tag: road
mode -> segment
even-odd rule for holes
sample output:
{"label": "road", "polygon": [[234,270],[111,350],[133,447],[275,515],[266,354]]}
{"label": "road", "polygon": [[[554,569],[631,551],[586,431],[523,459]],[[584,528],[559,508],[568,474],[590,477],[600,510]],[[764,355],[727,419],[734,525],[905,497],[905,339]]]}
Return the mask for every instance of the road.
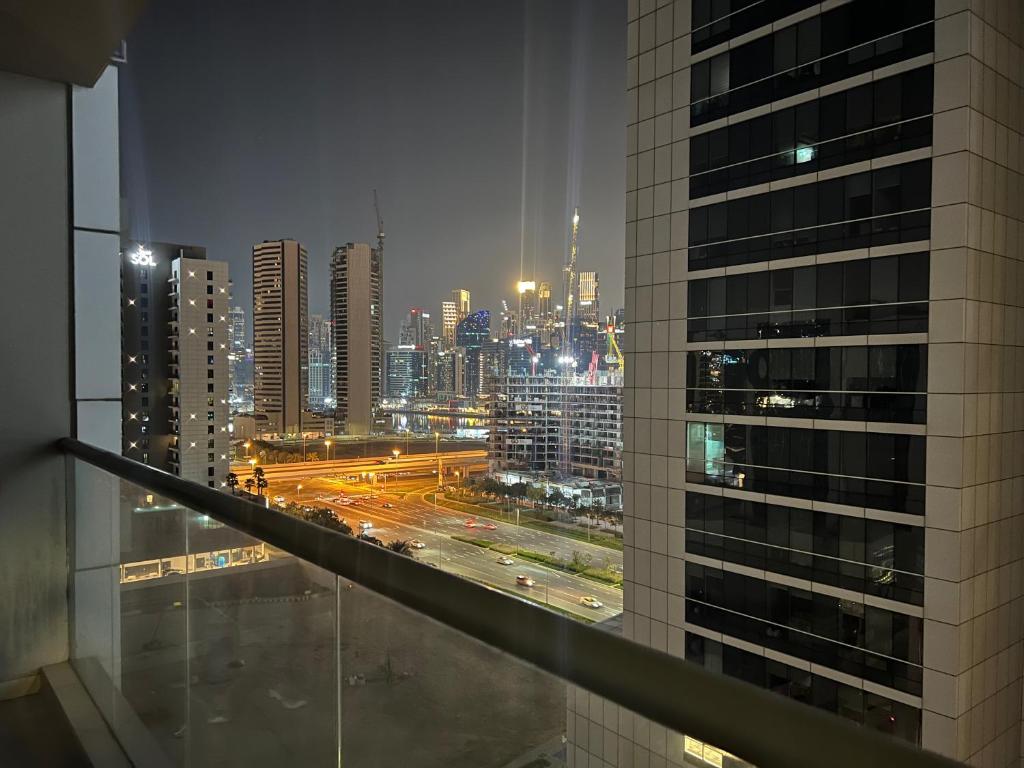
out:
{"label": "road", "polygon": [[[438,460],[436,454],[415,454],[411,456],[400,456],[396,461],[378,457],[261,465],[269,482],[328,476],[344,477],[366,473],[394,475],[398,473],[430,473],[437,469]],[[456,469],[467,469],[478,473],[486,469],[486,450],[468,450],[462,451],[444,452],[440,454],[442,469],[446,472]],[[232,464],[231,471],[243,479],[252,474],[252,467],[246,462]]]}
{"label": "road", "polygon": [[[401,498],[397,495],[375,493],[372,499],[367,496],[367,486],[329,478],[303,478],[301,492],[297,491],[298,480],[271,480],[270,494],[303,504],[329,507],[355,528],[360,520],[370,521],[374,527],[367,532],[385,541],[416,538],[428,545],[415,553],[416,559],[435,564],[443,569],[595,621],[610,618],[622,612],[622,590],[614,587],[517,558],[513,566],[500,565],[498,552],[452,539],[453,535],[482,539],[569,559],[577,552],[590,556],[594,567],[622,567],[622,552],[553,534],[517,526],[513,522],[494,519],[495,530],[465,527],[466,515],[425,502],[421,493],[412,492]],[[353,505],[344,505],[316,497],[336,498],[340,493],[360,498]],[[599,610],[583,607],[579,601],[586,596],[595,597],[604,604]],[[517,586],[515,579],[520,574],[534,578],[535,586],[531,588]]]}

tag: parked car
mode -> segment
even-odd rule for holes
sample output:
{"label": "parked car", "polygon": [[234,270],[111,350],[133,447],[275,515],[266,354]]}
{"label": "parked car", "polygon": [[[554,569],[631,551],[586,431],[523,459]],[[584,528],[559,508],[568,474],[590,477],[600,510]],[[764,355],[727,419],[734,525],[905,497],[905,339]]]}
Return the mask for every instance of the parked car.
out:
{"label": "parked car", "polygon": [[599,609],[603,607],[603,603],[593,596],[583,596],[579,601],[582,606],[594,609]]}
{"label": "parked car", "polygon": [[529,587],[533,587],[535,584],[534,578],[521,574],[516,576],[516,584],[520,586]]}

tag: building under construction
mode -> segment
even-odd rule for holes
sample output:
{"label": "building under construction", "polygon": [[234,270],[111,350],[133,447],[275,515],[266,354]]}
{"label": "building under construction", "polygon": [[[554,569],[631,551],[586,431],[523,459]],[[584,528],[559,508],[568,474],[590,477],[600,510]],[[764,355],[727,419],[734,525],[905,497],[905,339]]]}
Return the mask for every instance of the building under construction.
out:
{"label": "building under construction", "polygon": [[583,374],[560,376],[552,374],[508,376],[490,402],[489,460],[491,472],[519,471],[554,476],[574,476],[604,480],[620,480],[622,461],[622,378],[621,372],[593,371]]}

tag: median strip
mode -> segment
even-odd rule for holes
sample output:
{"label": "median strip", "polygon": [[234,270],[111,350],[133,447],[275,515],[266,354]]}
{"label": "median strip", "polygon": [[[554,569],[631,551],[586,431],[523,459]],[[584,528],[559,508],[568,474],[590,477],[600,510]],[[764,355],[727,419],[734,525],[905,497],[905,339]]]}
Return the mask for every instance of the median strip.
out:
{"label": "median strip", "polygon": [[488,540],[452,534],[451,539],[504,554],[516,556],[552,569],[580,576],[610,586],[621,588],[623,575],[609,569],[590,566],[589,554],[574,552],[572,560],[568,561],[554,556]]}

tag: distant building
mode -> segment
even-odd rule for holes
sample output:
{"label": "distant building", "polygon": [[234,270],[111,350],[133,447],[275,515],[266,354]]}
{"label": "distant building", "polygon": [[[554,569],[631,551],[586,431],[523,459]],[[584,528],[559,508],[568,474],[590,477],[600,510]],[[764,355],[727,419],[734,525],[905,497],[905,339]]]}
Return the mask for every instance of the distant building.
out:
{"label": "distant building", "polygon": [[452,301],[455,305],[457,323],[469,315],[471,311],[470,291],[465,289],[452,289]]}
{"label": "distant building", "polygon": [[253,351],[248,342],[245,309],[239,306],[233,306],[229,311],[229,326],[228,358],[230,378],[229,407],[232,412],[252,413],[253,408],[254,390]]}
{"label": "distant building", "polygon": [[459,321],[456,330],[456,346],[465,349],[465,372],[463,390],[466,397],[474,398],[482,392],[483,372],[481,354],[484,343],[490,340],[490,312],[486,310],[480,310],[468,315]]}
{"label": "distant building", "polygon": [[583,321],[596,323],[600,318],[599,298],[600,296],[598,271],[581,271],[578,276],[577,318]]}
{"label": "distant building", "polygon": [[441,342],[443,350],[449,350],[455,346],[455,332],[458,321],[458,315],[457,304],[453,301],[446,301],[442,303],[442,325]]}
{"label": "distant building", "polygon": [[386,357],[386,367],[387,397],[392,398],[402,398],[411,399],[425,397],[427,390],[426,355],[423,349],[415,345],[399,345],[388,350]]}
{"label": "distant building", "polygon": [[570,475],[601,480],[620,480],[622,471],[622,378],[620,374],[599,373],[592,378],[585,374],[561,376],[550,373],[545,375],[509,376],[489,403],[489,461],[491,470],[560,474],[567,468]]}
{"label": "distant building", "polygon": [[384,357],[383,340],[383,280],[381,251],[363,243],[349,243],[335,248],[331,262],[331,311],[334,333],[334,348],[336,363],[335,396],[336,400],[336,423],[348,434],[368,434],[372,428],[374,415],[381,399]]}
{"label": "distant building", "polygon": [[321,411],[327,408],[334,409],[334,359],[331,326],[330,320],[320,315],[311,315],[309,321],[309,333],[308,348],[309,362],[308,366],[309,374],[309,408],[314,411]]}
{"label": "distant building", "polygon": [[121,271],[122,295],[122,435],[124,455],[196,482],[219,488],[228,471],[229,307],[227,263],[205,259],[205,248],[131,241],[123,245]]}
{"label": "distant building", "polygon": [[307,251],[299,242],[287,239],[260,243],[253,246],[253,327],[255,374],[255,413],[266,418],[262,422],[271,434],[299,434],[301,427],[302,413],[308,409],[308,312]]}

